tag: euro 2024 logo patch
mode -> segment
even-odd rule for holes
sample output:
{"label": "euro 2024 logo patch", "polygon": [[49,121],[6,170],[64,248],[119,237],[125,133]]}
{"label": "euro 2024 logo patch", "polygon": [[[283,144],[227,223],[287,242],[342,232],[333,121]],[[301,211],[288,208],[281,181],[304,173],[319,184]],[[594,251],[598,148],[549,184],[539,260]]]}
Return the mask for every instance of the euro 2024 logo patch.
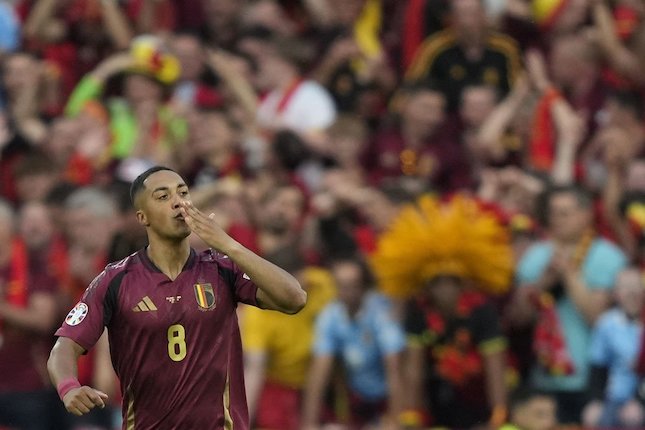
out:
{"label": "euro 2024 logo patch", "polygon": [[68,314],[64,321],[71,326],[75,326],[79,324],[84,320],[88,313],[89,309],[87,305],[83,302],[79,302]]}

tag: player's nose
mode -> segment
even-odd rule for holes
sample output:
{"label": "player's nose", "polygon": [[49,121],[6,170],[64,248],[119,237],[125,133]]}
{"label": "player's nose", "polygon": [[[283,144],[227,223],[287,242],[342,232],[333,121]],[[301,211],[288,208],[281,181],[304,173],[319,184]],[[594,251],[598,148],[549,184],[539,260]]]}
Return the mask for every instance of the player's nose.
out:
{"label": "player's nose", "polygon": [[173,209],[179,209],[181,204],[181,198],[176,194],[174,194],[172,198],[171,203]]}

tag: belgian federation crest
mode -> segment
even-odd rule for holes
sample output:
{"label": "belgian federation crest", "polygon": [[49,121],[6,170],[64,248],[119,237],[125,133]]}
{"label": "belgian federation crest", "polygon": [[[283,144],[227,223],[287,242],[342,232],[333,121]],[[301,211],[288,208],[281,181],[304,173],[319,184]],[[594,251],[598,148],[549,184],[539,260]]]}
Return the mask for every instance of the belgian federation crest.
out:
{"label": "belgian federation crest", "polygon": [[200,310],[209,310],[215,308],[216,304],[216,298],[215,293],[211,284],[209,283],[199,283],[194,285],[194,287],[196,300]]}

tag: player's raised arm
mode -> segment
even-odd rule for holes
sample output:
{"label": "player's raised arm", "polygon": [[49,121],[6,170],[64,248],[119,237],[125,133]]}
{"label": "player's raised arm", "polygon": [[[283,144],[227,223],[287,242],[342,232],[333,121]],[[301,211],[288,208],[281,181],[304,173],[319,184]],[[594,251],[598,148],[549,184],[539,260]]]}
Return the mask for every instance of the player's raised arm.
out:
{"label": "player's raised arm", "polygon": [[53,383],[57,388],[58,393],[68,412],[72,413],[79,416],[90,412],[90,410],[97,406],[101,408],[105,407],[105,400],[109,397],[105,393],[87,386],[81,386],[77,378],[77,362],[79,357],[84,353],[84,349],[74,341],[65,337],[59,337],[50,354],[47,366],[50,377]]}
{"label": "player's raised arm", "polygon": [[252,280],[258,288],[257,297],[258,305],[265,309],[275,310],[290,314],[296,313],[304,307],[308,296],[295,278],[283,269],[257,255],[240,244],[228,235],[216,222],[213,214],[207,216],[197,209],[188,201],[183,201],[181,210],[185,221],[192,231],[196,233],[207,245],[225,254],[239,266]]}

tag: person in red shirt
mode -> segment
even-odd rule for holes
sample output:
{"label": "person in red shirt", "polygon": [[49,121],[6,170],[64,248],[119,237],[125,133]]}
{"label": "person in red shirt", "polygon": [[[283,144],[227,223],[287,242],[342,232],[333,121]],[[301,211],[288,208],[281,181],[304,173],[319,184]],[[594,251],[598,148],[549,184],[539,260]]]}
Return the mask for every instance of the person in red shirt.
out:
{"label": "person in red shirt", "polygon": [[[304,307],[307,295],[293,276],[240,245],[220,228],[213,216],[207,216],[192,205],[188,187],[180,176],[168,168],[156,166],[139,175],[132,184],[131,194],[138,221],[146,228],[149,246],[120,261],[111,264],[90,283],[83,297],[70,312],[56,334],[59,338],[51,352],[47,367],[61,399],[70,413],[82,415],[97,407],[104,407],[107,396],[94,388],[80,385],[76,377],[75,363],[82,354],[92,348],[107,326],[113,365],[120,379],[123,397],[123,429],[193,428],[208,429],[234,428],[249,429],[249,421],[244,388],[241,344],[236,309],[239,302],[287,313],[296,313]],[[188,238],[194,231],[211,249],[198,254],[190,246]]]}
{"label": "person in red shirt", "polygon": [[370,173],[373,185],[380,185],[387,178],[407,177],[416,178],[428,187],[433,187],[442,192],[448,192],[471,186],[471,181],[467,157],[456,135],[455,130],[446,118],[446,101],[444,95],[432,84],[407,84],[401,91],[399,117],[395,124],[378,132],[370,146],[366,158],[366,168]]}
{"label": "person in red shirt", "polygon": [[23,234],[17,234],[14,228],[18,219],[9,205],[4,201],[0,201],[0,373],[0,427],[5,426],[27,430],[45,429],[53,421],[51,413],[55,398],[46,377],[45,364],[52,341],[51,335],[58,315],[56,295],[60,286],[48,267],[51,260],[47,251],[51,244],[54,228],[44,206],[38,203],[31,203],[24,206],[20,214],[20,229]]}

